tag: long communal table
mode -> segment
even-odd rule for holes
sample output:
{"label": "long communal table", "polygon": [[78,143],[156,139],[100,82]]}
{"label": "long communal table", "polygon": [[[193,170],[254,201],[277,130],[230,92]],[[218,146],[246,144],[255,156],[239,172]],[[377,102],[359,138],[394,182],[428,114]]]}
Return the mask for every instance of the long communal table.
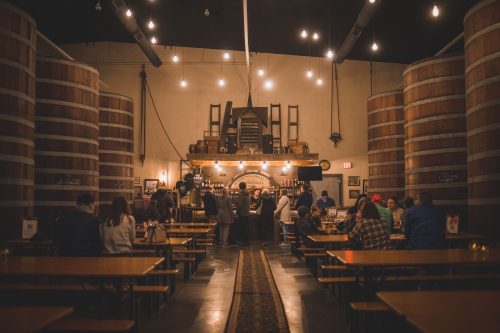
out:
{"label": "long communal table", "polygon": [[399,315],[405,318],[407,322],[422,332],[429,333],[466,333],[470,332],[493,333],[500,332],[500,291],[415,291],[377,292],[377,297]]}
{"label": "long communal table", "polygon": [[168,228],[212,228],[216,227],[217,223],[215,222],[175,222],[171,223],[167,223],[164,225]]}
{"label": "long communal table", "polygon": [[69,307],[24,307],[4,306],[0,306],[0,331],[4,333],[33,333],[42,331],[45,328],[55,322],[73,312],[75,308]]}

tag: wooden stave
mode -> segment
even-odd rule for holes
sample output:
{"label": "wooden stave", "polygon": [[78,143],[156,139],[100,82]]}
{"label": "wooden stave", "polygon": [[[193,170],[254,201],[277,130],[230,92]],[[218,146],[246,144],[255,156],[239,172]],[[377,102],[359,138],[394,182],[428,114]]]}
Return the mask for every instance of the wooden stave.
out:
{"label": "wooden stave", "polygon": [[[133,103],[132,99],[122,95],[111,93],[101,93],[99,122],[100,128],[100,150],[99,157],[101,162],[99,166],[100,174],[99,184],[100,200],[101,204],[100,209],[100,214],[103,218],[110,213],[112,200],[117,196],[123,196],[130,204],[133,200],[133,168],[134,148],[133,144],[115,140],[112,138],[123,139],[133,141],[133,128],[134,124],[133,113]],[[106,163],[117,164],[116,166],[106,165]],[[107,179],[105,178],[124,178],[122,179]],[[123,188],[115,188],[120,185]],[[104,136],[108,139],[103,140]]]}
{"label": "wooden stave", "polygon": [[[39,78],[37,82],[37,113],[35,119],[37,123],[35,138],[36,145],[35,158],[36,163],[35,176],[35,211],[45,223],[51,223],[58,214],[74,206],[77,196],[84,192],[90,193],[98,203],[98,138],[99,134],[98,123],[98,93],[99,80],[97,71],[86,65],[59,59],[43,57],[37,57],[37,74]],[[74,181],[78,184],[67,184],[66,174],[70,176],[70,182]],[[88,176],[80,174],[81,170],[90,172]]]}
{"label": "wooden stave", "polygon": [[0,130],[0,168],[2,192],[0,199],[0,207],[3,207],[3,221],[0,225],[0,239],[6,237],[20,237],[21,230],[20,223],[22,218],[33,216],[34,155],[33,144],[34,126],[27,126],[21,122],[34,123],[35,75],[34,77],[36,48],[36,24],[32,17],[23,11],[2,1],[0,7],[0,71],[0,115],[2,116]]}
{"label": "wooden stave", "polygon": [[[408,66],[405,73],[405,194],[416,198],[421,191],[429,191],[437,204],[444,203],[448,206],[463,206],[466,201],[467,195],[465,168],[466,148],[465,139],[465,112],[463,75],[464,63],[463,56],[457,55],[446,55],[441,57],[424,59]],[[440,184],[438,178],[445,170],[449,167],[458,178],[454,184]],[[449,77],[433,79],[438,75],[445,75]],[[438,138],[444,134],[452,138]],[[435,171],[421,171],[434,168],[438,169]],[[424,88],[423,92],[413,92]],[[413,74],[416,67],[418,74]],[[452,190],[445,187],[454,186]],[[419,80],[423,80],[423,84],[419,84]],[[431,69],[427,68],[430,62]],[[447,161],[442,164],[440,160]]]}

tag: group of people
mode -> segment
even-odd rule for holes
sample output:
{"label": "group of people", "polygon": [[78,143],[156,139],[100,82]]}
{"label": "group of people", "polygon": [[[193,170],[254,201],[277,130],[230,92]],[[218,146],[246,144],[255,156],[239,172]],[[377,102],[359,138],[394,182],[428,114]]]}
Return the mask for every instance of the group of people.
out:
{"label": "group of people", "polygon": [[100,221],[94,213],[94,199],[89,193],[85,193],[78,196],[75,208],[60,217],[56,220],[54,233],[54,241],[59,255],[66,256],[92,256],[107,255],[111,256],[120,255],[126,255],[130,254],[135,238],[135,220],[129,211],[129,206],[127,200],[121,196],[115,198],[112,202],[111,212],[105,220]]}

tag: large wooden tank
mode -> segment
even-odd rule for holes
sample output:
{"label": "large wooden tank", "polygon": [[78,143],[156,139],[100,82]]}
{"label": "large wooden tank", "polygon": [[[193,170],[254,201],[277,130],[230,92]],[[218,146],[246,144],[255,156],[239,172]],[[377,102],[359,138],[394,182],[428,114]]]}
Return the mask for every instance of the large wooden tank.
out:
{"label": "large wooden tank", "polygon": [[131,205],[133,199],[133,159],[134,147],[133,142],[134,138],[133,125],[134,127],[133,108],[133,103],[132,99],[121,95],[101,92],[99,103],[99,179],[100,214],[104,219],[110,212],[111,204],[113,199],[117,196],[124,196]]}
{"label": "large wooden tank", "polygon": [[35,211],[39,220],[45,223],[50,223],[62,212],[73,207],[77,196],[82,193],[90,193],[98,204],[98,155],[99,117],[98,110],[99,88],[99,76],[97,70],[89,66],[72,61],[53,58],[38,57],[37,62],[35,156]]}
{"label": "large wooden tank", "polygon": [[405,190],[404,185],[404,115],[403,92],[400,90],[396,91],[386,92],[369,97],[367,102],[368,116],[368,157],[369,179],[369,192],[370,196],[376,193],[381,194],[385,201],[392,196],[402,199]]}
{"label": "large wooden tank", "polygon": [[499,218],[500,196],[500,0],[489,0],[480,2],[468,11],[464,19],[465,65],[467,124],[469,206],[469,218],[471,230],[500,238],[500,222]]}
{"label": "large wooden tank", "polygon": [[21,229],[20,222],[23,218],[33,216],[34,174],[34,143],[35,87],[36,39],[36,23],[31,17],[22,11],[1,1],[0,4],[0,188],[0,208],[2,212],[2,217],[0,223],[0,239],[5,238],[19,237]]}
{"label": "large wooden tank", "polygon": [[405,128],[405,181],[406,195],[416,198],[420,192],[431,192],[434,204],[440,208],[442,213],[453,210],[466,218],[467,195],[467,156],[465,110],[464,59],[463,55],[447,55],[428,58],[409,65],[404,74]]}

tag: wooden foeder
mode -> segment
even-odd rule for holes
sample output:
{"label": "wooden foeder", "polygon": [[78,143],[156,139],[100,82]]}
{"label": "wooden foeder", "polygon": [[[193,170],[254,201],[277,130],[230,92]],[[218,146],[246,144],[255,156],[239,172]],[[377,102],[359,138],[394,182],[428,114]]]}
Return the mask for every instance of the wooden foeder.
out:
{"label": "wooden foeder", "polygon": [[468,174],[469,198],[468,202],[470,227],[473,231],[500,237],[499,209],[500,201],[500,0],[489,1],[480,2],[467,13],[464,20],[465,66],[467,118]]}
{"label": "wooden foeder", "polygon": [[440,206],[443,213],[448,210],[453,209],[463,215],[467,204],[467,159],[464,81],[464,55],[447,55],[428,58],[409,65],[404,74],[405,132],[405,183],[406,195],[417,198],[418,194],[425,191],[431,193],[435,205]]}
{"label": "wooden foeder", "polygon": [[23,217],[33,216],[34,176],[34,143],[35,87],[36,35],[36,23],[31,17],[22,11],[4,2],[0,2],[0,165],[0,208],[2,212],[2,220],[0,224],[0,239],[6,237],[20,237],[21,228],[20,223]]}
{"label": "wooden foeder", "polygon": [[133,159],[134,147],[133,143],[134,135],[133,128],[134,124],[133,103],[132,99],[121,95],[101,92],[99,99],[99,201],[100,205],[99,210],[99,214],[104,217],[110,212],[111,204],[113,199],[118,196],[123,196],[131,205],[133,201],[133,177],[134,173],[133,164]]}
{"label": "wooden foeder", "polygon": [[51,58],[37,57],[36,113],[35,118],[36,127],[35,136],[35,214],[44,225],[52,222],[61,212],[74,207],[77,196],[82,193],[90,193],[98,204],[98,167],[99,129],[98,120],[99,76],[97,71],[89,66],[72,61]]}
{"label": "wooden foeder", "polygon": [[404,115],[403,92],[399,90],[395,91],[386,92],[369,97],[367,102],[368,116],[368,157],[369,179],[369,194],[371,195],[376,193],[381,194],[385,201],[392,196],[402,199],[404,195]]}

